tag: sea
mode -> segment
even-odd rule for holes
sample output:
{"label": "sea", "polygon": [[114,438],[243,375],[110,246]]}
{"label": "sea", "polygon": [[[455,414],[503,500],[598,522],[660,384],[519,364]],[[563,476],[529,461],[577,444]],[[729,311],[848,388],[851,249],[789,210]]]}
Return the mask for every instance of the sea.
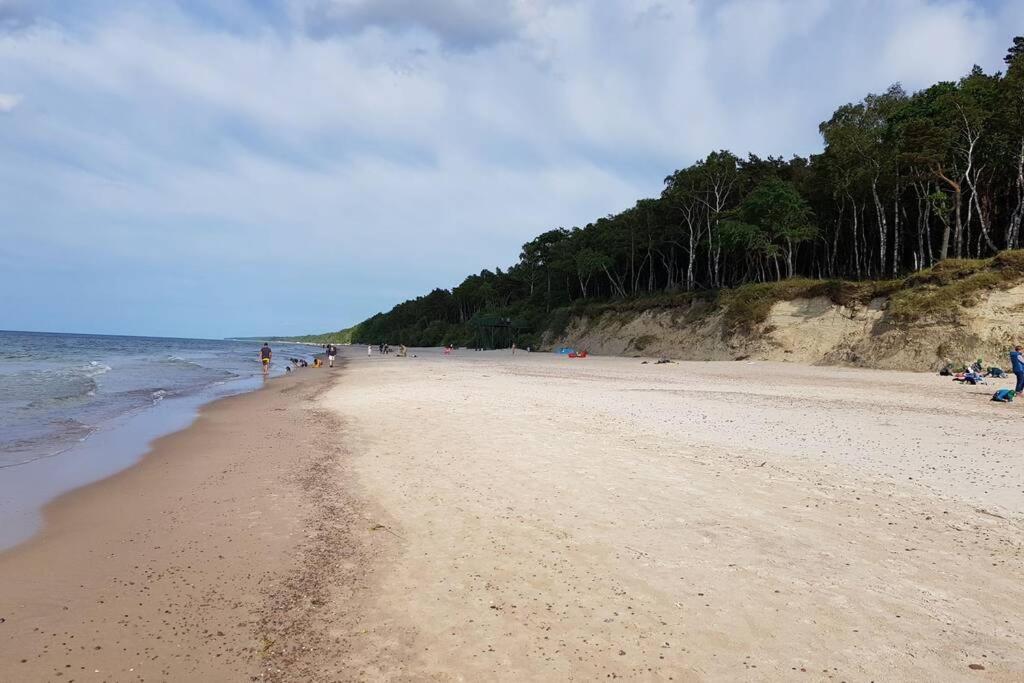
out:
{"label": "sea", "polygon": [[[257,389],[263,382],[259,350],[261,341],[219,340],[0,331],[0,549],[24,538],[39,526],[39,507],[57,495],[113,473],[136,462],[153,439],[189,425],[201,405],[221,397]],[[284,373],[289,357],[311,361],[317,347],[293,344],[275,345],[271,376]]]}

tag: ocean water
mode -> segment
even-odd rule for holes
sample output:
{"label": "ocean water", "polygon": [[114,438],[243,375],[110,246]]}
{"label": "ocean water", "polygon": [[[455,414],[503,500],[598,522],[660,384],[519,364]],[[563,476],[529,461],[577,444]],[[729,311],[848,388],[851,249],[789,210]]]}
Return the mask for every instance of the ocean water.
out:
{"label": "ocean water", "polygon": [[[166,400],[236,386],[243,390],[244,381],[262,375],[258,356],[259,342],[16,332],[0,331],[0,470],[64,453],[101,429],[133,413],[149,410]],[[274,375],[283,373],[287,357],[311,358],[312,348],[289,345],[275,349]]]}
{"label": "ocean water", "polygon": [[[137,462],[154,439],[190,425],[202,405],[218,398],[256,389],[263,384],[258,342],[11,332],[0,331],[0,552],[28,539],[42,527],[42,509],[47,503],[66,492],[114,474]],[[282,374],[289,358],[312,359],[317,347],[286,344],[275,345],[271,376]]]}

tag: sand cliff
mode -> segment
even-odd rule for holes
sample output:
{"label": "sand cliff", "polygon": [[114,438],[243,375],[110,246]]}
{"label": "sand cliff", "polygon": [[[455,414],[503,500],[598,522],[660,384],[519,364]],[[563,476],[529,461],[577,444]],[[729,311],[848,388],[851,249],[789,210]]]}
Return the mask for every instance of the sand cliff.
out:
{"label": "sand cliff", "polygon": [[572,346],[600,354],[667,357],[688,360],[720,360],[749,359],[786,361],[813,364],[920,370],[935,370],[947,362],[957,363],[980,358],[1006,366],[1005,354],[1014,343],[1024,343],[1024,285],[986,291],[969,305],[957,305],[955,315],[928,316],[909,322],[892,315],[891,297],[878,296],[863,304],[838,304],[825,296],[784,300],[772,305],[766,319],[744,329],[729,328],[724,309],[695,315],[696,304],[674,308],[657,308],[626,315],[619,311],[574,316],[563,333],[545,338],[548,347]]}

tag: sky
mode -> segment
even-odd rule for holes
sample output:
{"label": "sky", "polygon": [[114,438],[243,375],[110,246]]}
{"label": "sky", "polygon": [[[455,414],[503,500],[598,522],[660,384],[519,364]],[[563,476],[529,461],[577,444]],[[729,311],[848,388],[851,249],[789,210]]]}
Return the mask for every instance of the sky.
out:
{"label": "sky", "polygon": [[341,329],[412,296],[458,284],[467,274],[514,264],[522,244],[547,229],[583,225],[660,192],[664,177],[716,149],[788,156],[821,151],[817,126],[838,106],[900,81],[908,91],[962,76],[975,64],[996,71],[1014,34],[1024,32],[1024,3],[1017,0],[243,0],[0,0],[0,329],[208,337],[299,334]]}

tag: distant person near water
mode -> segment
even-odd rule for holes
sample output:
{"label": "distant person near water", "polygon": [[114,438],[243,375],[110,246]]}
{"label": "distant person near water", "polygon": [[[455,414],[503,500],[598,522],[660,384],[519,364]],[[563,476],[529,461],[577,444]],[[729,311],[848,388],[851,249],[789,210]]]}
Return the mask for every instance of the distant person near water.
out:
{"label": "distant person near water", "polygon": [[335,357],[337,353],[337,349],[333,344],[329,344],[326,348],[326,350],[329,366],[333,368],[334,364]]}
{"label": "distant person near water", "polygon": [[1009,355],[1012,366],[1012,371],[1016,378],[1016,384],[1015,393],[1020,395],[1024,388],[1024,354],[1022,354],[1024,347],[1017,345]]}
{"label": "distant person near water", "polygon": [[368,357],[372,356],[372,347],[373,346],[369,345],[367,347],[367,353]]}
{"label": "distant person near water", "polygon": [[260,356],[264,375],[268,375],[272,356],[272,351],[268,343],[265,341],[260,351]]}

